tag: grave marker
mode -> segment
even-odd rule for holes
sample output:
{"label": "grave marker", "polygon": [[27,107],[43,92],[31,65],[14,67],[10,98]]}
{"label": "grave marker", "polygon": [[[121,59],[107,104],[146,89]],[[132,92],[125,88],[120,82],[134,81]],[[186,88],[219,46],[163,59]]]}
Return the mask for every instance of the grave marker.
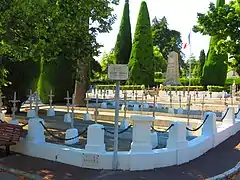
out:
{"label": "grave marker", "polygon": [[32,98],[32,94],[33,96],[32,91],[30,88],[30,92],[28,97],[30,98],[29,102],[30,106],[30,110],[32,110],[33,101]]}
{"label": "grave marker", "polygon": [[38,102],[39,98],[38,92],[36,92],[35,99],[35,109],[36,117],[38,117],[39,106]]}
{"label": "grave marker", "polygon": [[52,108],[53,97],[54,97],[52,90],[50,90],[50,94],[48,95],[49,97],[50,109]]}
{"label": "grave marker", "polygon": [[170,101],[170,108],[172,108],[172,96],[173,96],[171,92],[171,89],[169,93]]}
{"label": "grave marker", "polygon": [[70,100],[72,99],[69,95],[69,91],[67,91],[67,97],[63,99],[67,100],[67,105],[66,103],[67,107],[67,113],[69,113],[70,107]]}
{"label": "grave marker", "polygon": [[13,100],[9,100],[9,102],[13,103],[13,107],[11,108],[12,112],[12,117],[13,121],[15,118],[15,114],[17,110],[16,103],[21,101],[16,99],[17,97],[16,92],[14,92],[14,96]]}
{"label": "grave marker", "polygon": [[180,92],[179,94],[179,107],[181,107],[181,96],[182,96]]}
{"label": "grave marker", "polygon": [[71,110],[72,118],[71,124],[71,127],[74,128],[74,115],[75,101],[75,94],[73,94],[72,97],[72,105],[71,108],[72,106]]}
{"label": "grave marker", "polygon": [[95,123],[97,123],[98,113],[99,115],[98,108],[98,94],[96,94],[96,100],[94,113],[94,117]]}
{"label": "grave marker", "polygon": [[87,92],[86,94],[86,111],[88,114],[89,104],[89,97]]}
{"label": "grave marker", "polygon": [[201,116],[203,120],[204,112],[204,107],[205,103],[204,99],[205,101],[205,96],[203,94],[201,105],[202,103],[202,111]]}
{"label": "grave marker", "polygon": [[190,109],[192,104],[191,103],[191,95],[189,94],[187,98],[187,102],[186,107],[187,105],[187,124],[189,127],[190,123],[190,118],[189,120],[190,113]]}

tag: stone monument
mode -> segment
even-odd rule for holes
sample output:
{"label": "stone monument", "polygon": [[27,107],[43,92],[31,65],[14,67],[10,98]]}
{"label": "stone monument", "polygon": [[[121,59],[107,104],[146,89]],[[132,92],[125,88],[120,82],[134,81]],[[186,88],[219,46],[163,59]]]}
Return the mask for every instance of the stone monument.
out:
{"label": "stone monument", "polygon": [[178,57],[178,53],[177,53],[173,51],[169,53],[168,58],[168,62],[166,75],[166,79],[164,83],[164,85],[171,85],[169,86],[174,85],[181,85],[179,79],[179,66]]}

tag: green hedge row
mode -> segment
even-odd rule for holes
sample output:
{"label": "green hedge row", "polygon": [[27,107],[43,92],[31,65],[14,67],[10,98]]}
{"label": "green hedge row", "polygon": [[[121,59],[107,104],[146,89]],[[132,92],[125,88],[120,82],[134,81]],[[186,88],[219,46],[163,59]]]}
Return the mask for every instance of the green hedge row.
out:
{"label": "green hedge row", "polygon": [[[124,90],[140,90],[145,86],[139,85],[123,85],[119,87],[121,88],[119,89]],[[114,90],[116,87],[116,85],[96,85],[98,86],[94,86],[98,89],[104,89],[102,90],[107,89],[105,90],[109,89]]]}
{"label": "green hedge row", "polygon": [[[170,91],[169,90],[175,91],[173,90],[181,91],[185,90],[186,92],[188,90],[188,86],[166,86],[165,85],[164,90]],[[190,86],[189,89],[191,91],[203,91],[206,89],[202,86]]]}

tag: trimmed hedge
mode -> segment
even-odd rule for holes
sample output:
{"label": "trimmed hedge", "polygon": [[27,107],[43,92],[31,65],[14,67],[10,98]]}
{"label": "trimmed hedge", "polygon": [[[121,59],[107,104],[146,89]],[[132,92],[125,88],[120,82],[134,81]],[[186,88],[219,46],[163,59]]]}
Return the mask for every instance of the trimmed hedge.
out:
{"label": "trimmed hedge", "polygon": [[226,90],[226,87],[220,86],[207,86],[208,91],[215,92],[223,92],[221,91]]}
{"label": "trimmed hedge", "polygon": [[54,95],[53,99],[54,103],[58,103],[65,102],[64,98],[66,97],[66,93],[68,90],[70,94],[72,94],[74,89],[74,82],[73,73],[74,71],[72,66],[72,62],[64,57],[64,55],[60,55],[56,61],[48,61],[42,60],[41,63],[41,72],[38,83],[38,89],[42,103],[49,103],[49,96],[48,96],[51,90],[52,90]]}
{"label": "trimmed hedge", "polygon": [[[169,90],[175,91],[173,90],[181,91],[186,90],[187,91],[188,90],[188,86],[166,86],[165,85],[164,90],[170,91]],[[203,86],[190,86],[189,89],[191,91],[196,91],[194,90],[203,91],[205,90],[205,87]]]}

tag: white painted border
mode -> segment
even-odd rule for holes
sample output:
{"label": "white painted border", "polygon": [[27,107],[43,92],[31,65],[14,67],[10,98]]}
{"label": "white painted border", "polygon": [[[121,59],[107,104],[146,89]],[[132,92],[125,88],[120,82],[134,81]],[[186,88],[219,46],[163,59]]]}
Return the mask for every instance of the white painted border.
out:
{"label": "white painted border", "polygon": [[[119,164],[118,168],[122,170],[145,170],[182,164],[190,161],[191,160],[195,159],[205,153],[212,148],[216,146],[238,132],[240,129],[240,120],[236,118],[236,123],[231,126],[221,126],[217,128],[217,133],[213,136],[200,136],[188,142],[188,147],[181,149],[170,149],[166,148],[153,150],[152,152],[146,153],[142,153],[128,152],[124,151],[118,153]],[[59,162],[67,164],[85,168],[100,169],[112,169],[112,162],[113,152],[109,152],[95,153],[88,152],[84,149],[75,148],[66,146],[49,143],[33,143],[29,142],[25,139],[21,139],[17,145],[12,147],[12,150],[23,154],[31,156],[45,159]],[[97,161],[94,163],[85,162],[87,161],[83,159],[88,156],[97,156]]]}

